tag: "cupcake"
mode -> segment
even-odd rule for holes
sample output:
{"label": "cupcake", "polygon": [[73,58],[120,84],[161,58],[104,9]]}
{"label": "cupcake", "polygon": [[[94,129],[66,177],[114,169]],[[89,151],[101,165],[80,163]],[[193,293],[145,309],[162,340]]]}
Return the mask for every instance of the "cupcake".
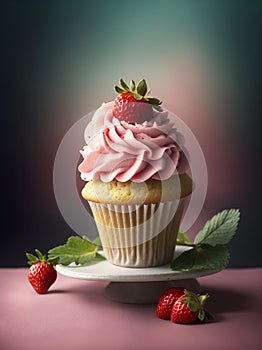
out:
{"label": "cupcake", "polygon": [[156,98],[149,97],[145,80],[141,80],[136,87],[135,81],[131,81],[131,88],[121,79],[121,88],[115,85],[115,90],[119,94],[114,101],[102,104],[94,114],[85,131],[85,140],[86,144],[81,151],[83,159],[78,168],[82,179],[87,182],[82,190],[82,197],[88,201],[95,220],[105,256],[110,263],[125,267],[150,267],[168,264],[173,258],[177,236],[183,212],[185,199],[192,193],[192,180],[186,172],[189,164],[181,147],[181,136],[170,119],[169,112],[160,107],[161,101]]}

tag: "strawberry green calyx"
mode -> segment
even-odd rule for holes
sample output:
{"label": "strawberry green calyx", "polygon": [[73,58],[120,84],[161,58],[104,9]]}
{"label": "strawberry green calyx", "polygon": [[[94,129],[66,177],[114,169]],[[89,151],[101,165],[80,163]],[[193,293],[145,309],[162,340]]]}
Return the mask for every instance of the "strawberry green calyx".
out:
{"label": "strawberry green calyx", "polygon": [[28,264],[31,266],[32,265],[40,262],[44,262],[49,265],[53,266],[58,264],[59,260],[59,257],[54,257],[46,259],[46,257],[40,250],[36,249],[35,250],[37,256],[34,255],[29,253],[26,253],[26,256],[28,260]]}
{"label": "strawberry green calyx", "polygon": [[162,111],[162,108],[159,106],[163,103],[158,98],[150,97],[148,96],[150,92],[150,89],[148,89],[145,79],[140,80],[136,87],[134,80],[131,80],[130,85],[130,87],[126,84],[122,78],[121,77],[120,82],[121,87],[120,87],[116,85],[114,87],[116,92],[120,94],[127,93],[131,93],[137,101],[146,101],[159,111]]}
{"label": "strawberry green calyx", "polygon": [[185,297],[184,297],[180,300],[185,303],[192,312],[198,312],[198,319],[202,322],[203,322],[207,319],[208,320],[212,320],[213,316],[204,308],[206,301],[209,297],[209,295],[208,294],[202,295],[196,294],[191,291],[185,289],[184,293]]}

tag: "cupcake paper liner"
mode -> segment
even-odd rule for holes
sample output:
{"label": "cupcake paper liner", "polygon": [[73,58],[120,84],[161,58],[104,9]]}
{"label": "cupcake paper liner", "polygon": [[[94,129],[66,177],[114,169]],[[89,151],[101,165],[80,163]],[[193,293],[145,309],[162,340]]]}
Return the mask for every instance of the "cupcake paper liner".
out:
{"label": "cupcake paper liner", "polygon": [[177,235],[183,211],[183,207],[184,199],[174,201],[162,202],[156,204],[132,205],[109,204],[101,203],[89,202],[98,230],[105,256],[110,263],[125,267],[152,267],[167,264],[172,260],[176,243]]}

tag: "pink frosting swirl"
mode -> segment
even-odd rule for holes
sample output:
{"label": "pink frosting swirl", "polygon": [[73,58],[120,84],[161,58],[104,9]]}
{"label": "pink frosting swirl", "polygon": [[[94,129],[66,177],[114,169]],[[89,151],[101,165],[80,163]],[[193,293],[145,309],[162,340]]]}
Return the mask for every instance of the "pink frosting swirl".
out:
{"label": "pink frosting swirl", "polygon": [[171,121],[168,117],[168,111],[158,112],[154,112],[154,116],[151,121],[140,124],[131,124],[120,120],[113,116],[113,101],[102,105],[95,113],[91,121],[88,125],[85,131],[85,140],[86,144],[80,152],[84,158],[78,168],[81,174],[81,178],[86,181],[95,180],[99,179],[104,182],[109,182],[115,179],[121,182],[125,182],[129,180],[136,182],[143,182],[151,178],[164,180],[169,178],[177,172],[180,173],[184,172],[187,166],[187,161],[182,151],[178,145],[179,134]]}

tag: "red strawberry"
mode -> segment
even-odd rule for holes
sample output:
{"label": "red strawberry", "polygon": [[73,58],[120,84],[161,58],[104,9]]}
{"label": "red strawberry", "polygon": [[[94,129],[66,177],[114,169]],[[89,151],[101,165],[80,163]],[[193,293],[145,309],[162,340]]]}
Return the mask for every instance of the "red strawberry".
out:
{"label": "red strawberry", "polygon": [[125,121],[129,123],[142,123],[151,120],[153,113],[153,107],[161,111],[160,105],[162,102],[156,98],[152,98],[147,96],[149,92],[146,83],[144,79],[139,82],[137,86],[133,80],[131,82],[131,87],[130,89],[121,77],[120,82],[122,88],[115,86],[115,91],[119,93],[114,102],[113,115],[122,121]]}
{"label": "red strawberry", "polygon": [[184,292],[185,288],[181,287],[174,287],[172,288],[166,289],[162,294],[158,302],[156,313],[157,317],[161,318],[162,319],[169,319],[170,321],[171,316],[171,312],[174,304],[177,299],[182,295],[184,294]]}
{"label": "red strawberry", "polygon": [[204,309],[204,305],[206,301],[209,296],[208,294],[202,295],[196,294],[188,290],[185,290],[185,293],[176,300],[173,307],[171,314],[171,321],[175,323],[180,323],[184,324],[193,323],[199,320],[202,322],[206,319],[212,319],[212,316]]}
{"label": "red strawberry", "polygon": [[27,262],[31,265],[28,271],[28,279],[30,283],[35,290],[39,294],[43,294],[47,292],[50,287],[55,281],[57,277],[57,273],[53,266],[58,262],[58,258],[54,258],[46,260],[45,256],[38,250],[36,248],[37,257],[31,254],[25,253],[29,261]]}

